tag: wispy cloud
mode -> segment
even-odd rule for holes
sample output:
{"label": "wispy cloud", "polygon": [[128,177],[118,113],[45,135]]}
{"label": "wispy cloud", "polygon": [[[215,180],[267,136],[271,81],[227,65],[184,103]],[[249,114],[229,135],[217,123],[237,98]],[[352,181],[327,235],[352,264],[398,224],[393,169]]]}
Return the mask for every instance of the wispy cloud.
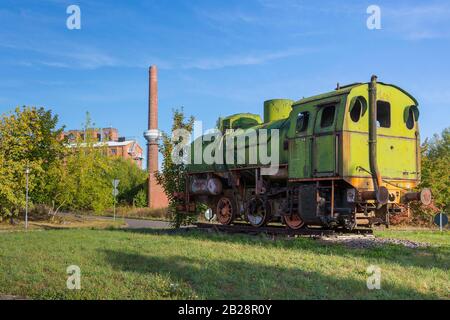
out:
{"label": "wispy cloud", "polygon": [[111,67],[121,65],[118,59],[107,53],[101,51],[94,47],[89,46],[77,45],[76,46],[66,43],[59,42],[59,44],[54,46],[51,43],[44,47],[36,43],[21,44],[9,43],[1,43],[0,47],[16,51],[32,52],[38,55],[32,59],[19,61],[21,66],[30,66],[41,65],[49,67],[62,68],[87,69],[95,69],[103,67]]}
{"label": "wispy cloud", "polygon": [[181,68],[186,69],[195,69],[208,70],[221,69],[227,67],[258,65],[266,63],[275,60],[301,55],[313,51],[310,49],[297,48],[293,49],[289,49],[280,51],[252,53],[247,53],[224,57],[202,58],[181,64]]}
{"label": "wispy cloud", "polygon": [[382,17],[385,13],[387,20],[386,26],[388,30],[393,31],[405,38],[411,40],[421,40],[445,38],[450,38],[450,27],[449,23],[450,17],[450,4],[442,2],[435,2],[421,5],[397,6],[390,6],[382,7]]}
{"label": "wispy cloud", "polygon": [[207,10],[203,8],[202,9],[196,8],[198,9],[193,10],[199,15],[207,19],[217,23],[234,23],[238,22],[247,23],[254,23],[260,21],[260,16],[253,14],[248,13],[239,8],[237,8],[230,10]]}

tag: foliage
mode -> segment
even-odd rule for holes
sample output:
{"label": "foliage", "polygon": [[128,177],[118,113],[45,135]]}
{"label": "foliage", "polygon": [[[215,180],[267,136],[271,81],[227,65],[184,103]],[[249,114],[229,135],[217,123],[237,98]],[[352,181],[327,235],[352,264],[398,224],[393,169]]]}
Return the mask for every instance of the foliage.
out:
{"label": "foliage", "polygon": [[84,128],[85,134],[83,138],[78,137],[76,142],[66,145],[66,151],[64,159],[49,171],[48,176],[49,182],[46,192],[48,196],[47,201],[51,199],[51,203],[53,207],[68,209],[78,211],[85,211],[87,210],[100,211],[110,207],[113,203],[113,198],[111,193],[112,187],[110,180],[110,162],[105,147],[96,145],[97,141],[93,135],[89,134],[89,130],[92,126],[90,116],[87,112]]}
{"label": "foliage", "polygon": [[145,188],[146,188],[147,174],[144,170],[140,168],[130,159],[116,158],[112,158],[110,161],[110,165],[111,169],[109,175],[111,179],[119,179],[120,181],[118,188],[119,192],[118,199],[119,203],[131,205],[134,204],[136,199],[138,200],[138,204],[135,206],[142,207],[146,206],[147,202]]}
{"label": "foliage", "polygon": [[146,188],[141,188],[136,194],[133,199],[133,206],[139,208],[143,208],[147,206],[147,193],[145,189]]}
{"label": "foliage", "polygon": [[422,167],[421,188],[429,188],[432,189],[434,202],[438,208],[447,212],[450,208],[450,172],[449,168],[450,162],[450,127],[445,129],[444,129],[441,135],[435,134],[432,139],[425,141],[422,147]]}
{"label": "foliage", "polygon": [[0,185],[0,218],[17,216],[25,206],[26,168],[29,168],[29,194],[30,204],[43,204],[42,208],[48,208],[48,214],[56,215],[60,209],[79,211],[101,211],[111,207],[113,203],[111,179],[117,178],[121,180],[119,187],[119,199],[122,203],[131,205],[137,198],[139,205],[143,205],[146,201],[142,191],[145,184],[146,176],[145,172],[130,161],[117,158],[109,157],[105,146],[98,145],[97,137],[93,134],[93,125],[87,112],[84,128],[85,134],[69,145],[62,137],[63,128],[56,129],[58,118],[42,108],[24,107],[0,116],[0,175],[2,179]]}
{"label": "foliage", "polygon": [[[174,147],[180,142],[176,141],[172,141],[172,137],[166,133],[162,133],[162,142],[160,145],[159,149],[163,156],[162,171],[154,174],[158,182],[163,188],[169,200],[169,213],[171,217],[173,226],[177,228],[181,226],[190,224],[195,220],[196,216],[183,212],[186,210],[179,210],[179,207],[185,205],[181,199],[177,198],[177,194],[184,193],[186,180],[186,164],[176,164],[173,160]],[[184,129],[192,133],[195,118],[192,116],[187,119],[182,109],[180,110],[177,109],[173,110],[172,125],[172,132],[178,129]]]}
{"label": "foliage", "polygon": [[41,200],[44,196],[43,192],[46,180],[46,173],[51,170],[52,166],[61,159],[63,152],[63,146],[59,138],[63,129],[55,129],[59,117],[52,115],[52,111],[47,111],[42,108],[28,107],[18,107],[13,112],[1,115],[0,120],[0,175],[2,179],[0,186],[0,217],[15,216],[25,205],[26,168],[29,168],[29,183],[30,195]]}
{"label": "foliage", "polygon": [[443,130],[441,135],[435,134],[432,139],[426,139],[422,146],[422,159],[421,182],[417,189],[430,188],[433,195],[433,203],[429,206],[423,206],[418,202],[414,202],[410,204],[412,214],[411,218],[406,220],[408,223],[412,223],[418,225],[428,225],[433,224],[433,218],[436,213],[442,211],[447,212],[450,208],[450,174],[448,169],[450,161],[450,127]]}

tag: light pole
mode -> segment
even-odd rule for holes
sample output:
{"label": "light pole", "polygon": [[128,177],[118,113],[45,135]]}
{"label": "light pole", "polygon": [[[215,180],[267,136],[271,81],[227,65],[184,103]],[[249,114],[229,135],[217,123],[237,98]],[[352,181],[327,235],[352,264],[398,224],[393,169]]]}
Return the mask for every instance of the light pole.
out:
{"label": "light pole", "polygon": [[116,209],[117,195],[119,194],[118,187],[120,180],[118,179],[114,179],[112,182],[113,186],[113,190],[112,192],[114,200],[113,216],[114,222],[116,219]]}
{"label": "light pole", "polygon": [[25,172],[26,174],[26,200],[25,217],[25,229],[28,229],[28,207],[29,189],[29,175],[30,171],[29,167],[27,167]]}

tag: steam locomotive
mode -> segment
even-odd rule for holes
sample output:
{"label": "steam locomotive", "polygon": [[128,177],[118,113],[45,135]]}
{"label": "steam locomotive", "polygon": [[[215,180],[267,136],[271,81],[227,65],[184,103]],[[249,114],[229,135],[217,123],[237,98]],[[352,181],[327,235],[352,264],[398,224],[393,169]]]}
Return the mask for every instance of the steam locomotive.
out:
{"label": "steam locomotive", "polygon": [[[205,204],[221,224],[228,225],[238,221],[244,221],[258,228],[270,223],[281,223],[292,229],[316,226],[327,228],[340,228],[371,227],[375,224],[389,224],[390,215],[405,212],[410,201],[420,201],[427,206],[431,203],[432,195],[430,189],[416,190],[420,179],[420,141],[418,121],[419,117],[418,103],[412,95],[395,85],[379,82],[373,75],[370,82],[339,86],[333,91],[295,101],[284,99],[264,101],[264,121],[259,115],[246,113],[236,114],[220,119],[216,133],[202,136],[191,143],[190,163],[187,167],[186,191],[183,195],[186,213],[195,211],[199,204]],[[277,154],[276,167],[266,161],[269,154]],[[260,143],[265,139],[265,145]]]}

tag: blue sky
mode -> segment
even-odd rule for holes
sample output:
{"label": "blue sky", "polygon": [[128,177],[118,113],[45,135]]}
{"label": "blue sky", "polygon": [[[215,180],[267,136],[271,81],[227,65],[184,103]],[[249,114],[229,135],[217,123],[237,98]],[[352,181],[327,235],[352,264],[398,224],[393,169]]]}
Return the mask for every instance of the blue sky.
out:
{"label": "blue sky", "polygon": [[[159,109],[161,130],[169,130],[171,109],[183,106],[186,112],[203,121],[207,128],[212,127],[218,117],[239,112],[261,113],[263,100],[274,98],[299,98],[333,90],[338,81],[342,84],[368,80],[373,72],[382,81],[399,85],[417,98],[421,107],[422,139],[450,126],[450,3],[446,1],[321,1],[267,0],[215,1],[211,0],[105,1],[22,1],[0,0],[0,113],[6,112],[18,105],[46,106],[59,115],[61,124],[78,129],[84,120],[86,110],[90,112],[96,126],[116,126],[124,136],[141,138],[147,122],[148,66],[156,63],[159,67]],[[81,30],[67,30],[66,25],[66,8],[73,3],[81,7]],[[367,7],[372,4],[380,5],[382,30],[370,30],[366,27]]]}

